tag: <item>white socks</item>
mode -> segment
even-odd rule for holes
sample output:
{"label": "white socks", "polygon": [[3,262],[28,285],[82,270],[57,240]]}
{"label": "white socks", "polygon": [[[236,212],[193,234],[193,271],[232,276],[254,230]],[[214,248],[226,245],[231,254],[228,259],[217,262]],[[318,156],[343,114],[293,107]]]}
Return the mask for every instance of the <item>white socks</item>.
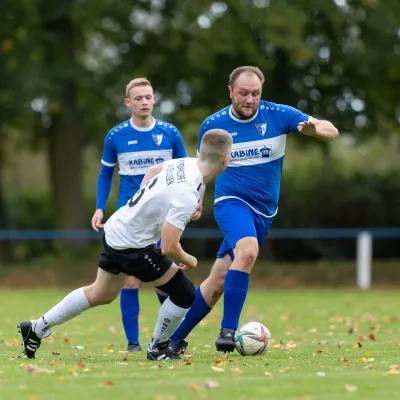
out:
{"label": "white socks", "polygon": [[33,328],[36,334],[40,338],[46,337],[49,335],[48,330],[52,326],[61,324],[77,316],[90,307],[82,287],[68,294],[65,298],[36,321],[33,321]]}
{"label": "white socks", "polygon": [[186,309],[179,307],[172,302],[168,296],[162,305],[160,309],[156,326],[149,346],[151,350],[156,350],[156,344],[166,342],[180,324],[183,319],[187,313],[189,309]]}

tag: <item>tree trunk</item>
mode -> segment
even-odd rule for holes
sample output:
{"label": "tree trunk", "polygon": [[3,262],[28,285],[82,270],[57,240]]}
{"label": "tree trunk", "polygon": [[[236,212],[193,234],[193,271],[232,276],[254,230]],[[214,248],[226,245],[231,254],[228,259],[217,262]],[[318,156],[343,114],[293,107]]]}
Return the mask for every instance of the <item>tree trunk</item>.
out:
{"label": "tree trunk", "polygon": [[[46,28],[52,38],[48,44],[47,51],[48,60],[54,71],[54,82],[59,94],[56,104],[51,114],[52,124],[48,131],[49,135],[48,158],[49,163],[55,215],[54,220],[54,227],[60,229],[73,229],[88,228],[88,222],[85,217],[85,206],[83,194],[82,148],[83,126],[78,103],[78,80],[79,69],[76,62],[74,28],[71,15],[73,0],[63,0],[60,5],[59,12],[52,14],[51,18],[47,21]],[[68,241],[70,250],[83,250],[88,243],[81,240]]]}

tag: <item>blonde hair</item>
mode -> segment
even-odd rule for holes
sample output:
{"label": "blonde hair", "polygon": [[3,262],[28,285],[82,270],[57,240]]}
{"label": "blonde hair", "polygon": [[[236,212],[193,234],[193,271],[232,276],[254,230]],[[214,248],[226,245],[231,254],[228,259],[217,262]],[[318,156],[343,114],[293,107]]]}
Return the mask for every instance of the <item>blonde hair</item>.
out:
{"label": "blonde hair", "polygon": [[240,75],[244,73],[249,74],[255,74],[260,80],[262,85],[264,84],[265,80],[264,74],[263,73],[258,67],[254,66],[242,66],[237,68],[232,71],[229,77],[229,86],[233,86]]}
{"label": "blonde hair", "polygon": [[140,86],[148,86],[152,87],[151,83],[147,78],[143,77],[139,78],[136,78],[130,81],[126,86],[126,97],[129,97],[129,92],[132,88]]}
{"label": "blonde hair", "polygon": [[230,154],[232,146],[233,141],[231,135],[227,131],[220,129],[212,129],[207,131],[202,138],[199,155],[200,160],[208,163],[213,164],[217,163],[224,157]]}

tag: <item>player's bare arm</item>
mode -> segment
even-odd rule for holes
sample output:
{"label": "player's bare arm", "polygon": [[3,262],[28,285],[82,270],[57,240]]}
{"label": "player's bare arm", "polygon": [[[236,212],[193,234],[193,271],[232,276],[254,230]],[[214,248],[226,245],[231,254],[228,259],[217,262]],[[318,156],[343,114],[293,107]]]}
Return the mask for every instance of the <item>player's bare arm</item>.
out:
{"label": "player's bare arm", "polygon": [[159,164],[149,167],[143,179],[140,187],[142,188],[143,186],[147,184],[148,181],[158,174],[163,170],[163,166],[162,164]]}
{"label": "player's bare arm", "polygon": [[207,185],[203,185],[203,187],[200,193],[200,200],[191,218],[191,221],[195,221],[199,220],[202,214],[203,204],[203,202],[206,186]]}
{"label": "player's bare arm", "polygon": [[321,140],[326,141],[332,140],[338,137],[339,135],[338,129],[330,122],[326,120],[321,120],[311,117],[310,117],[309,121],[299,123],[298,128],[299,132],[307,136],[315,137]]}
{"label": "player's bare arm", "polygon": [[195,268],[197,265],[197,258],[185,252],[181,246],[180,241],[183,231],[169,223],[165,221],[162,228],[161,237],[161,250],[163,254],[172,259],[176,260],[181,263],[191,268]]}

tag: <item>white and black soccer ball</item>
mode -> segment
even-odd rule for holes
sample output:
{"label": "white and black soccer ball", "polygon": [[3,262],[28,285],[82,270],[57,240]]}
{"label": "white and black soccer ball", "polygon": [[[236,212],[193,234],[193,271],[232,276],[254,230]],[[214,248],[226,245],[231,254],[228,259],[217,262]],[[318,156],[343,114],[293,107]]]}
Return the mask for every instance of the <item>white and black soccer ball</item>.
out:
{"label": "white and black soccer ball", "polygon": [[235,336],[235,340],[236,348],[242,356],[248,356],[261,355],[267,353],[271,345],[271,335],[267,327],[262,324],[258,322],[247,322],[240,327],[236,332]]}

